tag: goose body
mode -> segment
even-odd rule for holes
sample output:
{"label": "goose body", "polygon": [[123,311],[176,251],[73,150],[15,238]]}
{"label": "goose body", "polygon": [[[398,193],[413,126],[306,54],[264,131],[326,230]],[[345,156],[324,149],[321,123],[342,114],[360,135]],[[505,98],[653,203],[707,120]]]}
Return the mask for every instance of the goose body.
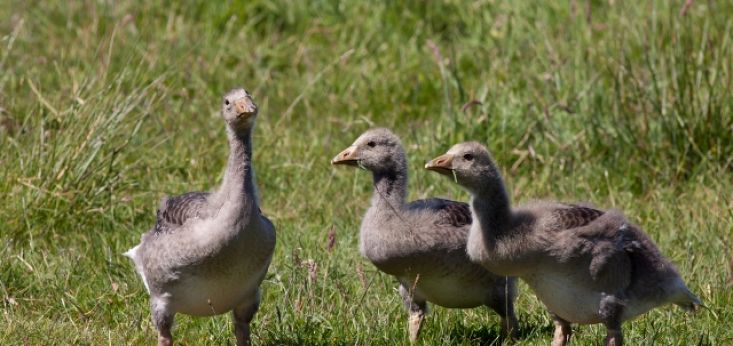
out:
{"label": "goose body", "polygon": [[382,208],[379,203],[372,205],[365,214],[360,231],[360,252],[382,272],[396,277],[403,286],[411,288],[413,294],[429,302],[448,308],[473,308],[479,306],[492,304],[498,291],[509,290],[514,294],[515,288],[514,282],[489,272],[480,265],[472,262],[468,259],[465,246],[470,228],[470,210],[468,204],[442,199],[434,199],[419,200],[403,205],[396,205],[394,210],[390,207]]}
{"label": "goose body", "polygon": [[[568,322],[584,324],[603,323],[608,319],[606,312],[608,300],[622,302],[624,307],[617,317],[622,321],[634,318],[657,306],[675,302],[689,310],[699,303],[686,287],[673,264],[663,257],[649,237],[636,226],[630,223],[619,210],[602,210],[591,207],[549,202],[538,202],[516,208],[513,212],[514,222],[511,228],[514,235],[505,237],[507,243],[486,241],[483,230],[486,225],[479,221],[472,228],[468,243],[468,252],[472,259],[497,272],[521,277],[553,313]],[[474,200],[473,204],[484,210],[482,203]],[[477,217],[485,222],[487,218]],[[515,263],[507,265],[507,260]]]}
{"label": "goose body", "polygon": [[176,312],[197,316],[211,316],[233,311],[238,345],[250,344],[249,324],[259,306],[260,294],[259,287],[269,267],[275,244],[275,230],[272,223],[260,213],[256,195],[251,158],[251,133],[257,109],[249,94],[242,89],[236,89],[225,95],[221,112],[226,122],[230,148],[230,154],[222,185],[214,193],[192,192],[161,200],[155,226],[142,236],[140,243],[124,254],[132,259],[150,295],[153,320],[159,333],[158,345],[169,345],[173,342],[170,330]]}
{"label": "goose body", "polygon": [[618,210],[602,210],[592,206],[540,201],[511,209],[503,181],[488,151],[475,141],[455,145],[446,154],[429,161],[426,168],[451,176],[472,193],[471,209],[474,220],[468,237],[467,252],[472,259],[497,274],[518,276],[526,282],[553,315],[556,327],[553,346],[565,345],[570,337],[570,323],[590,324],[603,323],[608,331],[606,344],[619,346],[622,342],[621,323],[659,306],[672,303],[693,311],[700,303],[699,299],[689,291],[673,264],[663,256],[649,237],[637,226],[633,224]]}
{"label": "goose body", "polygon": [[410,341],[416,341],[429,302],[448,308],[471,308],[485,305],[496,311],[502,317],[502,333],[508,336],[516,331],[517,324],[513,308],[516,291],[515,279],[493,274],[480,265],[471,261],[465,251],[471,223],[470,208],[468,204],[442,199],[434,198],[405,203],[407,192],[407,165],[405,155],[398,137],[387,129],[372,129],[363,134],[349,147],[334,158],[331,163],[359,166],[372,172],[374,184],[374,191],[371,204],[364,217],[360,228],[360,253],[381,271],[395,277],[400,284],[399,290],[410,316],[409,323]]}
{"label": "goose body", "polygon": [[[274,227],[256,210],[242,218],[253,220],[243,224],[229,223],[226,217],[213,215],[209,218],[195,218],[167,233],[153,229],[142,237],[141,243],[128,253],[135,263],[136,267],[151,295],[169,296],[168,303],[173,311],[196,316],[210,316],[230,311],[255,294],[267,270],[274,245]],[[211,237],[225,228],[237,229],[240,231],[220,237]]]}

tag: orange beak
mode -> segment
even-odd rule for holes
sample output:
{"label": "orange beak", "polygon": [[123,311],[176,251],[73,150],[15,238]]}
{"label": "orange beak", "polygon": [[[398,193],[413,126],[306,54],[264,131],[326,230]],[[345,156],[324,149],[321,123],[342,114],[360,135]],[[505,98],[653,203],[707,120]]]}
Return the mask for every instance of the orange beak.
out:
{"label": "orange beak", "polygon": [[233,101],[234,108],[238,115],[250,115],[254,114],[258,110],[256,106],[250,97],[244,97]]}
{"label": "orange beak", "polygon": [[433,171],[443,174],[451,174],[453,170],[452,162],[453,156],[449,154],[445,154],[435,158],[427,163],[426,162],[425,169]]}
{"label": "orange beak", "polygon": [[341,165],[358,166],[358,162],[359,158],[356,152],[356,147],[352,145],[341,152],[332,159],[331,162],[332,165]]}

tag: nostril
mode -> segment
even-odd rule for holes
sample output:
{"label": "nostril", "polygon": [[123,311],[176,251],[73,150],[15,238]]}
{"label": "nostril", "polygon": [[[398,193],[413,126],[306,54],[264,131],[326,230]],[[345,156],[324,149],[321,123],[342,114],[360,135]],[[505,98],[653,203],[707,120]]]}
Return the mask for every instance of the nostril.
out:
{"label": "nostril", "polygon": [[349,157],[350,152],[344,152],[342,155],[343,158],[347,157],[348,155]]}

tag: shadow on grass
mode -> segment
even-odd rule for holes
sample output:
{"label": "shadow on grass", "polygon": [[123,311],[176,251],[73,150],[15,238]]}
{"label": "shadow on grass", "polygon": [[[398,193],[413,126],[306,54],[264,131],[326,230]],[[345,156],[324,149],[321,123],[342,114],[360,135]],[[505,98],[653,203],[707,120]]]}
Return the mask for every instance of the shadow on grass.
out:
{"label": "shadow on grass", "polygon": [[[260,338],[258,345],[296,345],[315,346],[338,345],[354,345],[356,340],[366,341],[367,343],[382,344],[385,340],[380,338],[373,340],[363,340],[364,336],[352,338],[341,333],[334,333],[311,324],[307,324],[285,331],[267,330]],[[501,336],[499,326],[492,324],[480,324],[464,325],[459,323],[451,327],[444,336],[438,336],[438,339],[449,340],[451,344],[468,343],[472,345],[512,345]],[[522,340],[536,338],[551,338],[553,331],[553,325],[520,324],[516,340]],[[404,334],[395,335],[396,339],[389,341],[394,345],[409,345]],[[425,337],[424,332],[420,338]]]}
{"label": "shadow on grass", "polygon": [[[449,333],[451,340],[469,340],[480,345],[500,345],[504,344],[505,339],[501,336],[499,328],[494,325],[464,325],[458,324],[451,328]],[[520,324],[517,337],[517,341],[540,335],[552,335],[553,327],[548,325],[530,325]]]}

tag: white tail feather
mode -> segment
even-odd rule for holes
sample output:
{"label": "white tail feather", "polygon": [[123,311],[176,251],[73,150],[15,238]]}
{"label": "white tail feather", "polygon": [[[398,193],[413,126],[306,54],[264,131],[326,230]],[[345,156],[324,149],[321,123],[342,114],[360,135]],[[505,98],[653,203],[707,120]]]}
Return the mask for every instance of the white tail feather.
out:
{"label": "white tail feather", "polygon": [[140,246],[140,244],[138,244],[138,245],[130,249],[124,253],[122,254],[125,256],[133,260],[135,267],[136,270],[141,277],[147,291],[150,293],[150,290],[143,269],[142,264],[138,262],[137,256],[137,252]]}
{"label": "white tail feather", "polygon": [[134,262],[137,251],[137,250],[140,245],[138,245],[134,247],[123,253],[123,255],[127,257],[132,259]]}

